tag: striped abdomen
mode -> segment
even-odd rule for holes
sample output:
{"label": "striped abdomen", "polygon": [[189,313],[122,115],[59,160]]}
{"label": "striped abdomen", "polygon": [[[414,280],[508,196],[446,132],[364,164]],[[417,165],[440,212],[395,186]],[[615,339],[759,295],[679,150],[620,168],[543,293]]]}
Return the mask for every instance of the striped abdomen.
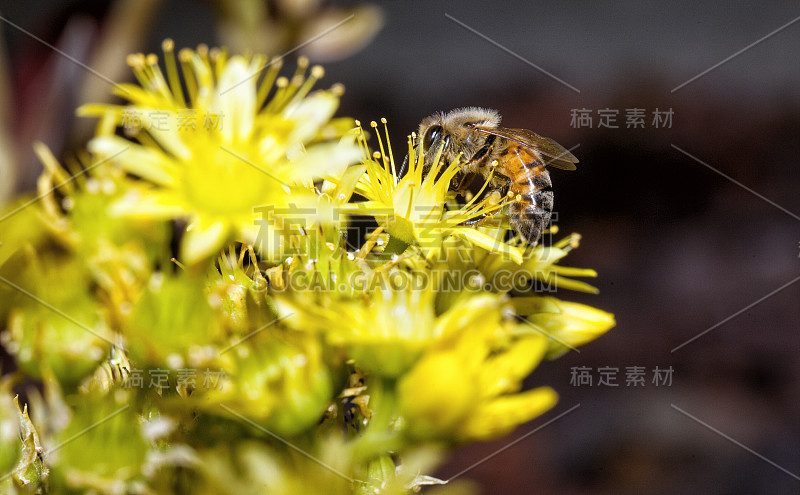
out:
{"label": "striped abdomen", "polygon": [[516,199],[509,205],[509,219],[512,227],[530,244],[536,244],[542,233],[549,225],[553,208],[554,198],[550,176],[545,166],[538,158],[523,147],[513,144],[503,156],[501,173],[510,179],[509,189],[514,195]]}

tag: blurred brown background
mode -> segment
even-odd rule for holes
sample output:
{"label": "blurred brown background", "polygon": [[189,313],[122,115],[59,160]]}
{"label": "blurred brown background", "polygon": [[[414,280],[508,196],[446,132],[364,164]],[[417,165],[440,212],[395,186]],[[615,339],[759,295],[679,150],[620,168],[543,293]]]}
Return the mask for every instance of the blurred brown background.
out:
{"label": "blurred brown background", "polygon": [[[323,83],[343,82],[347,88],[340,113],[367,121],[387,117],[396,145],[428,113],[472,104],[499,109],[507,126],[530,128],[574,150],[581,161],[578,172],[552,171],[561,233],[580,232],[584,241],[565,264],[598,269],[600,295],[560,294],[616,313],[618,327],[594,343],[540,367],[529,380],[529,386],[549,384],[562,395],[555,409],[500,441],[462,448],[437,475],[450,478],[579,404],[577,408],[463,474],[489,494],[800,493],[800,304],[800,63],[800,2],[784,1],[767,4],[633,1],[493,2],[383,1],[380,10],[358,10],[339,46],[321,39],[307,48],[328,70]],[[236,17],[212,2],[181,0],[141,1],[132,13],[118,10],[131,2],[3,0],[0,5],[5,70],[0,78],[2,135],[3,191],[12,190],[8,164],[16,164],[16,190],[31,189],[40,168],[29,149],[33,139],[45,140],[58,154],[78,145],[90,130],[71,117],[88,79],[101,89],[107,84],[14,27],[13,23],[116,80],[127,77],[125,66],[115,67],[104,54],[136,50],[159,51],[160,40],[171,36],[179,47],[208,43],[269,43],[255,26],[252,38],[232,35],[219,21]],[[275,21],[267,35],[290,25],[280,36],[286,51],[311,32],[303,10],[318,2],[292,2],[301,14],[267,11]],[[342,19],[363,2],[322,2],[327,19],[316,32]],[[591,367],[593,386],[570,385],[573,367]],[[645,386],[626,386],[626,367],[645,367]],[[618,368],[617,387],[598,385],[600,367]],[[674,369],[671,386],[652,384],[654,367]],[[574,125],[571,114],[583,108],[593,117],[592,127]],[[644,127],[627,127],[627,114],[634,108],[643,109]],[[655,110],[672,110],[671,127],[652,124]],[[618,112],[614,128],[597,128],[604,109]],[[713,326],[712,330],[675,351],[670,351]],[[382,24],[373,41],[362,48],[356,39],[368,40]],[[469,28],[514,52],[508,53]]]}

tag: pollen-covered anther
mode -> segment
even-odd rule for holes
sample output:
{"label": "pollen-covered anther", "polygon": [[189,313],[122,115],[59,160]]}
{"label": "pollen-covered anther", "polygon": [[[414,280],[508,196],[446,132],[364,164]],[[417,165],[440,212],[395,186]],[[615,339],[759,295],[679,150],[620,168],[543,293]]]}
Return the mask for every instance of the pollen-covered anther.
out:
{"label": "pollen-covered anther", "polygon": [[311,77],[318,79],[324,77],[325,71],[323,67],[318,65],[316,65],[312,67],[311,72]]}
{"label": "pollen-covered anther", "polygon": [[502,198],[501,194],[497,191],[493,191],[487,198],[486,200],[487,204],[491,205],[495,205],[499,204]]}
{"label": "pollen-covered anther", "polygon": [[193,53],[191,49],[187,48],[183,48],[179,51],[178,56],[179,60],[183,63],[187,63],[191,61],[192,55]]}
{"label": "pollen-covered anther", "polygon": [[140,53],[132,54],[127,56],[126,61],[127,65],[133,68],[139,68],[144,67],[145,63],[145,59],[144,54]]}

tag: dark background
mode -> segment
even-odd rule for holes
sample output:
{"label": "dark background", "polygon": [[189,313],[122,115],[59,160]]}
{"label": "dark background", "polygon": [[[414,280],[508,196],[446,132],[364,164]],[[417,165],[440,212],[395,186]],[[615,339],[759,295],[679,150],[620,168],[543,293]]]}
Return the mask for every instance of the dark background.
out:
{"label": "dark background", "polygon": [[[508,127],[526,127],[557,140],[580,158],[578,172],[552,171],[560,233],[581,232],[584,241],[564,264],[597,269],[599,296],[562,292],[558,297],[583,302],[616,313],[617,327],[597,341],[542,366],[530,377],[528,386],[552,385],[562,397],[556,408],[502,440],[461,448],[437,474],[446,479],[545,424],[540,430],[463,474],[489,493],[525,494],[686,493],[800,493],[800,305],[800,239],[800,2],[694,2],[690,1],[432,2],[409,0],[382,3],[385,25],[371,44],[343,61],[327,62],[324,83],[343,82],[347,88],[340,113],[366,121],[387,117],[396,147],[426,114],[471,104],[499,109]],[[50,81],[44,68],[51,51],[6,23],[0,25],[7,50],[7,78],[15,96],[8,109],[21,168],[17,189],[31,188],[39,169],[29,152],[32,139],[43,139],[60,152],[81,136],[36,135],[43,126],[28,122],[45,95],[70,92],[64,80]],[[207,4],[185,0],[162,2],[140,49],[158,52],[161,39],[171,36],[179,47],[216,43],[213,12]],[[68,20],[83,12],[91,22],[101,22],[107,2],[0,1],[0,15],[54,44]],[[567,83],[571,88],[459,25],[446,13]],[[592,368],[593,386],[571,386],[571,369],[580,366]],[[625,370],[636,365],[646,369],[644,387],[625,386]],[[599,367],[619,368],[618,388],[597,384]],[[598,109],[619,110],[616,129],[598,128]],[[645,109],[645,128],[626,128],[626,109]],[[594,126],[578,128],[570,121],[573,109],[590,109]],[[672,384],[656,386],[652,381],[652,368],[673,368]],[[656,128],[652,122],[654,110],[673,110],[671,128]],[[741,50],[735,57],[679,89],[672,90]],[[676,347],[714,326],[712,330],[676,351]],[[75,100],[62,103],[69,117]],[[61,118],[54,106],[50,119]]]}

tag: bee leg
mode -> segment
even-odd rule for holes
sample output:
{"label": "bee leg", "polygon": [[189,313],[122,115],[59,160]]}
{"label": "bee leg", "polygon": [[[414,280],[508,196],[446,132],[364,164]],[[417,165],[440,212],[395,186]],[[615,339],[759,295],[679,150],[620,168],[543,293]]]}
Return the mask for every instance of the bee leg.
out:
{"label": "bee leg", "polygon": [[483,213],[483,214],[465,221],[460,224],[461,225],[470,226],[475,225],[479,225],[485,221],[485,220],[491,215],[487,213]]}
{"label": "bee leg", "polygon": [[357,431],[359,430],[359,425],[356,417],[358,410],[358,405],[354,403],[352,397],[346,397],[342,399],[343,405],[343,430],[345,438],[348,436],[350,426]]}
{"label": "bee leg", "polygon": [[449,189],[459,195],[464,195],[475,179],[475,173],[464,173],[464,170],[474,170],[483,166],[480,162],[485,161],[494,139],[492,139],[469,159],[469,160],[461,165],[459,170],[451,180]]}
{"label": "bee leg", "polygon": [[[492,213],[483,213],[471,219],[465,221],[460,224],[462,225],[479,225],[484,222],[494,214]],[[490,196],[491,199],[490,202],[496,205],[501,199],[504,195],[501,195],[499,191],[493,191]]]}
{"label": "bee leg", "polygon": [[474,182],[475,176],[474,174],[466,174],[459,172],[451,179],[450,190],[459,195],[463,195],[468,189],[470,185]]}
{"label": "bee leg", "polygon": [[[510,188],[511,183],[511,179],[501,174],[496,173],[494,179],[501,181],[502,185],[490,194],[496,198],[494,199],[495,205],[503,197]],[[488,217],[494,215],[490,213],[484,213],[480,215],[461,223],[461,225],[478,225],[486,221]]]}

